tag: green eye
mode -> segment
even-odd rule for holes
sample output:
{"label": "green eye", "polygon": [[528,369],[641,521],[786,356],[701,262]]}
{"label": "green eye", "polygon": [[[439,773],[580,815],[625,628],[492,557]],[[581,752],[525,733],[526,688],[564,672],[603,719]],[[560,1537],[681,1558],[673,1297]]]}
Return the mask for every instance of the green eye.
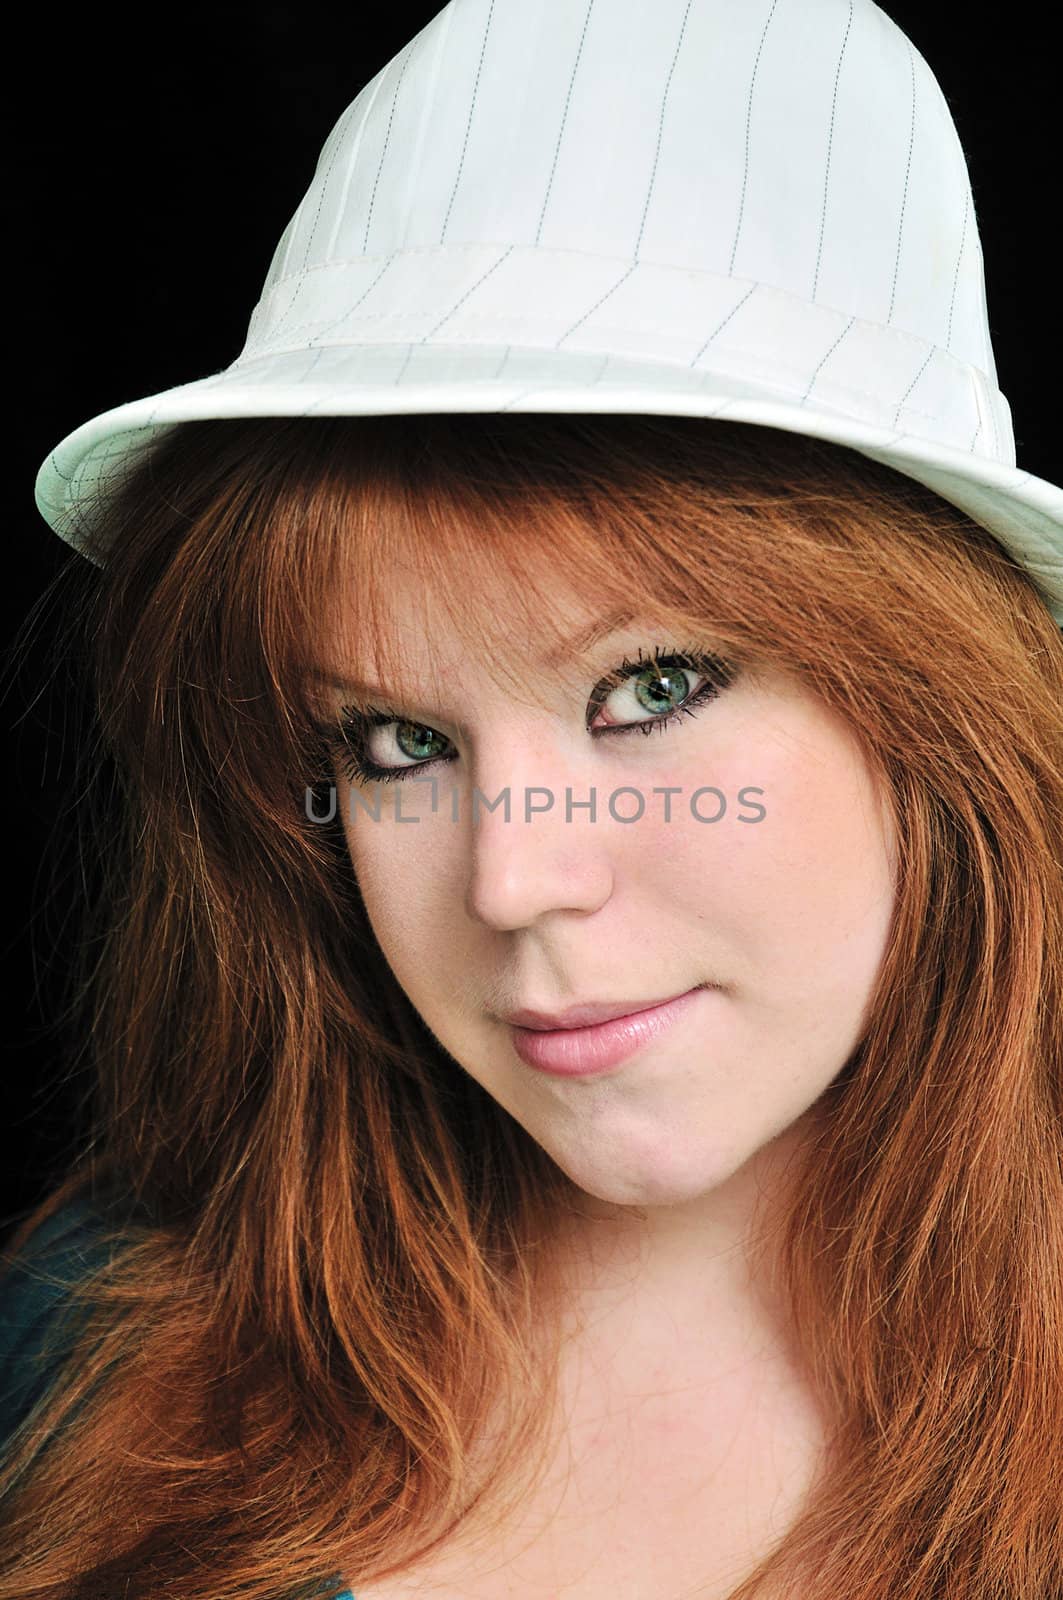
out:
{"label": "green eye", "polygon": [[[734,680],[735,670],[713,653],[698,649],[683,651],[668,646],[636,661],[626,660],[597,685],[589,697],[586,722],[594,739],[637,733],[646,735],[672,727],[718,696]],[[347,705],[341,709],[339,731],[327,735],[350,782],[400,782],[412,773],[451,763],[453,759],[439,749],[450,741],[431,727],[401,717],[398,713],[377,707]],[[599,709],[621,689],[627,690],[634,699],[633,709],[652,713],[635,722],[612,722],[596,728],[590,726]],[[409,758],[411,765],[383,765],[368,754],[368,745],[374,729],[392,726],[399,753]],[[698,677],[707,679],[702,687],[691,690]]]}

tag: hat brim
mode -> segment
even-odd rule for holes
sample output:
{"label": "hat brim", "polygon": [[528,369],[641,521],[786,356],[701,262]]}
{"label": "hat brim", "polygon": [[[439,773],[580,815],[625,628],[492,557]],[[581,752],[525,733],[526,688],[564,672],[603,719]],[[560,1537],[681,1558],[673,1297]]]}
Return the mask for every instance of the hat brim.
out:
{"label": "hat brim", "polygon": [[961,451],[945,443],[860,421],[787,394],[718,373],[576,351],[519,349],[509,346],[379,344],[282,351],[235,363],[221,372],[109,409],[67,434],[41,464],[35,482],[36,505],[51,528],[75,548],[82,549],[86,530],[96,533],[109,494],[163,434],[179,423],[213,418],[519,412],[683,415],[746,422],[785,430],[845,445],[924,484],[989,530],[1034,578],[1055,621],[1063,628],[1063,489],[1018,467]]}

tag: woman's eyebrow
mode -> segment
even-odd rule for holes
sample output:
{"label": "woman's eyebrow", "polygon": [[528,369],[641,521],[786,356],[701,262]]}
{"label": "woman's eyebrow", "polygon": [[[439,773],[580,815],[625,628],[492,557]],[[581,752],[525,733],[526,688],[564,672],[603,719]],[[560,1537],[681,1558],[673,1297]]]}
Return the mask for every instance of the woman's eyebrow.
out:
{"label": "woman's eyebrow", "polygon": [[[573,637],[546,653],[539,664],[545,668],[559,657],[578,660],[603,640],[635,619],[637,613],[627,608],[613,613],[583,629]],[[339,688],[361,694],[383,696],[389,692],[383,686],[358,679],[332,669],[311,667],[308,675],[314,682],[328,687]]]}

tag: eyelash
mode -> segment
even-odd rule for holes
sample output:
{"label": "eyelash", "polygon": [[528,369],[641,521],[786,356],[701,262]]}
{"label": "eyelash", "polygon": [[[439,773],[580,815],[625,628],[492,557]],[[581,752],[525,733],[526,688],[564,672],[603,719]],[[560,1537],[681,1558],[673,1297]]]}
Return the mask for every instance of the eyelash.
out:
{"label": "eyelash", "polygon": [[[709,678],[705,685],[667,716],[589,730],[594,738],[637,733],[645,735],[679,724],[683,718],[695,716],[702,705],[714,698],[733,680],[734,670],[714,654],[695,647],[683,650],[671,646],[658,648],[645,658],[640,650],[637,662],[626,659],[594,689],[592,717],[615,689],[651,665],[671,671],[684,668]],[[451,761],[450,755],[437,756],[402,767],[381,766],[366,755],[367,736],[371,728],[412,721],[384,708],[352,704],[341,707],[339,730],[332,726],[324,730],[328,744],[338,751],[349,782],[398,782],[413,774]]]}

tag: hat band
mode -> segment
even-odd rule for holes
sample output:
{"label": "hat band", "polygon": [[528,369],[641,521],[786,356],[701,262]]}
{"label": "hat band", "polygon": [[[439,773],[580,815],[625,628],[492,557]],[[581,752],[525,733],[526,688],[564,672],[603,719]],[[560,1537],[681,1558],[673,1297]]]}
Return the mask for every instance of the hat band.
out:
{"label": "hat band", "polygon": [[308,371],[322,377],[320,353],[345,350],[344,375],[355,378],[357,346],[402,346],[403,382],[411,378],[409,345],[502,347],[606,356],[688,370],[693,388],[708,374],[719,375],[753,395],[772,396],[949,446],[985,460],[1013,466],[1017,458],[1009,403],[983,368],[910,331],[810,301],[770,284],[713,272],[573,251],[499,244],[412,247],[385,255],[333,260],[271,283],[252,313],[246,344],[230,371],[278,354],[308,353]]}

